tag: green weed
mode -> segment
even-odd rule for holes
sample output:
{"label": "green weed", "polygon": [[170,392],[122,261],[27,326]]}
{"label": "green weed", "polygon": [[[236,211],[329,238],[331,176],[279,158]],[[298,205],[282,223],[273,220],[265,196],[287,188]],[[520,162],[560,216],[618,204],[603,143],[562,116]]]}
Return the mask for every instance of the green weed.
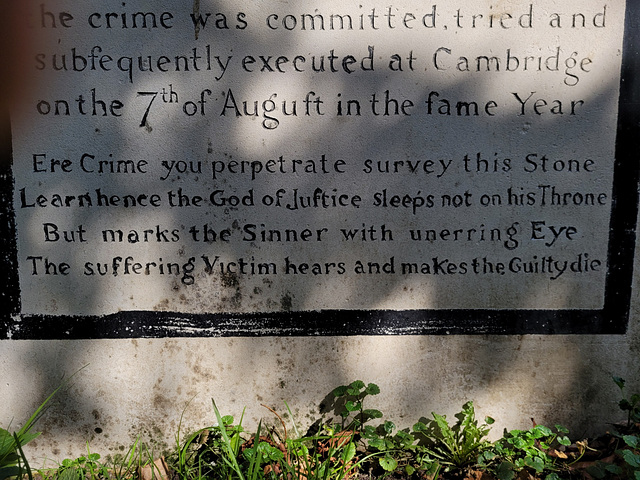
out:
{"label": "green weed", "polygon": [[515,478],[518,472],[525,470],[540,475],[546,472],[545,479],[550,480],[555,480],[559,478],[557,473],[559,469],[557,465],[558,456],[553,456],[549,453],[562,446],[567,447],[572,444],[567,436],[568,430],[560,425],[556,425],[556,432],[543,425],[537,425],[528,430],[513,430],[505,433],[503,437],[495,443],[491,449],[484,452],[480,458],[480,465],[488,467],[494,465],[493,471],[500,480],[511,480]]}
{"label": "green weed", "polygon": [[74,459],[64,459],[59,468],[56,476],[57,480],[99,480],[108,479],[110,475],[108,468],[104,465],[100,463],[100,455],[97,453],[91,453],[87,443],[87,454]]}
{"label": "green weed", "polygon": [[23,447],[28,443],[38,437],[41,433],[32,431],[36,423],[45,412],[51,400],[71,379],[75,373],[64,382],[49,395],[40,405],[22,427],[18,431],[11,433],[7,429],[0,428],[0,480],[3,480],[10,477],[21,477],[26,474],[30,480],[33,478],[32,472],[27,459],[23,451]]}
{"label": "green weed", "polygon": [[[586,442],[570,443],[567,429],[557,424],[554,429],[535,424],[531,429],[505,431],[502,437],[493,444],[486,439],[494,420],[487,416],[483,423],[476,418],[473,402],[466,402],[451,424],[444,415],[432,413],[433,419],[417,422],[411,430],[399,429],[378,410],[369,407],[369,399],[380,392],[378,385],[357,381],[332,390],[334,418],[320,421],[315,433],[300,434],[290,409],[285,402],[295,435],[290,437],[285,420],[274,410],[266,406],[281,422],[282,430],[259,423],[255,432],[246,432],[243,426],[244,410],[238,422],[230,415],[222,415],[214,401],[212,403],[215,422],[181,439],[182,416],[180,420],[173,453],[154,461],[154,453],[137,438],[125,454],[118,456],[109,463],[103,463],[99,454],[89,451],[75,459],[64,459],[57,469],[36,471],[41,480],[354,480],[360,473],[376,479],[391,475],[432,480],[459,478],[476,470],[487,472],[499,480],[530,478],[549,480],[576,478],[572,465],[579,460],[588,447]],[[638,430],[640,415],[640,395],[625,396],[623,379],[613,378],[623,394],[619,406],[627,415],[627,421],[618,435],[617,460],[615,464],[600,462],[588,468],[587,473],[597,479],[620,478],[640,480],[640,437]],[[0,480],[12,477],[34,477],[21,447],[38,435],[30,430],[57,389],[39,408],[20,431],[12,433],[0,429]]]}
{"label": "green weed", "polygon": [[427,446],[425,450],[439,461],[446,471],[462,469],[476,464],[480,455],[492,445],[486,438],[494,421],[491,417],[486,417],[485,423],[480,424],[476,418],[473,402],[468,402],[463,405],[462,411],[455,415],[457,422],[451,427],[444,416],[432,412],[434,420],[428,424],[421,422],[416,423],[413,427],[413,431],[422,436]]}
{"label": "green weed", "polygon": [[619,408],[627,414],[626,425],[622,426],[616,434],[621,442],[620,448],[616,449],[615,453],[622,461],[621,465],[601,463],[601,462],[588,469],[589,474],[598,479],[604,479],[610,474],[625,478],[640,480],[640,432],[638,432],[640,425],[640,395],[634,394],[627,398],[625,390],[625,380],[619,377],[613,377],[613,381],[618,387],[622,397],[618,404]]}

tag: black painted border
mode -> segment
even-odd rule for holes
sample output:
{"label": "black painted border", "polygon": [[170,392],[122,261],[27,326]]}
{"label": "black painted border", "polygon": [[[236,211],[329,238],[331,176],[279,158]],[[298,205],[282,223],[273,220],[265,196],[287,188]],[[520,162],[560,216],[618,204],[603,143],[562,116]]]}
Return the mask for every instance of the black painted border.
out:
{"label": "black painted border", "polygon": [[637,0],[627,0],[626,10],[610,228],[604,308],[600,310],[426,310],[392,311],[335,310],[246,314],[184,314],[142,311],[124,312],[103,316],[61,316],[21,315],[13,205],[13,180],[11,168],[10,126],[6,115],[1,117],[0,136],[0,212],[0,339],[85,339],[108,338],[298,336],[404,335],[489,334],[510,335],[535,334],[626,334],[631,303],[640,171],[640,10]]}

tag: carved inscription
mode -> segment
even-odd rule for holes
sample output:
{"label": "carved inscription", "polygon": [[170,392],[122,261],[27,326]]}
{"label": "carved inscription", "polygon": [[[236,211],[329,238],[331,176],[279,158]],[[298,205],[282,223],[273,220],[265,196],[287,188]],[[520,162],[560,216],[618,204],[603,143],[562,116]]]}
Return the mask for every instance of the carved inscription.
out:
{"label": "carved inscription", "polygon": [[235,6],[209,2],[122,3],[47,1],[34,4],[23,20],[34,42],[19,68],[27,83],[13,110],[15,195],[19,271],[23,313],[60,315],[99,315],[135,309],[194,313],[303,311],[329,309],[601,309],[606,276],[624,4],[590,0],[525,2],[458,1],[348,4],[331,0],[317,3],[273,2]]}

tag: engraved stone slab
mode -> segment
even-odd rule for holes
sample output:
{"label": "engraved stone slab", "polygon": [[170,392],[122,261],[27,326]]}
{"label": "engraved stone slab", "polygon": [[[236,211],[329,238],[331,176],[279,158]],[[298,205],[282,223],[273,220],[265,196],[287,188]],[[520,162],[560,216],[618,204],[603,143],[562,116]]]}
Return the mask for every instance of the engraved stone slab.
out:
{"label": "engraved stone slab", "polygon": [[[27,18],[33,42],[22,66],[26,86],[12,112],[14,194],[7,211],[14,211],[20,305],[7,336],[109,336],[254,334],[620,332],[626,328],[635,225],[637,169],[617,139],[619,108],[625,10],[624,2],[412,2],[347,4],[331,0],[312,5],[278,0],[253,4],[167,1],[144,5],[134,2],[108,7],[99,2],[47,2],[35,4]],[[630,195],[631,204],[624,212],[616,211],[619,192]],[[41,325],[67,325],[48,335]],[[619,309],[614,316],[603,313],[615,302]],[[611,252],[624,252],[625,258],[611,258]]]}

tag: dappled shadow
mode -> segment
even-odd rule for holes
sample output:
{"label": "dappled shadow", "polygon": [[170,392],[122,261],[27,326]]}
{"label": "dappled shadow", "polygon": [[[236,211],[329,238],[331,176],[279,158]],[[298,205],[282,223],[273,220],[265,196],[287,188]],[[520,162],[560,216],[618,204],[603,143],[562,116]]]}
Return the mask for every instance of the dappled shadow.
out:
{"label": "dappled shadow", "polygon": [[[16,110],[14,147],[16,190],[77,195],[98,189],[120,196],[183,191],[206,199],[214,189],[241,196],[252,194],[256,207],[235,206],[149,209],[70,209],[63,214],[19,208],[16,212],[24,314],[92,315],[90,323],[78,329],[92,339],[110,328],[100,324],[102,315],[126,311],[176,312],[177,317],[197,314],[334,310],[497,309],[602,309],[605,271],[588,278],[560,276],[557,282],[535,275],[503,281],[477,276],[400,275],[336,273],[340,261],[351,268],[358,259],[400,269],[401,259],[434,267],[432,258],[451,258],[457,264],[483,255],[504,263],[521,252],[529,258],[582,254],[569,246],[526,245],[528,221],[577,226],[592,257],[606,262],[610,200],[603,207],[568,209],[509,204],[508,188],[536,190],[541,182],[609,194],[618,85],[619,51],[597,52],[599,65],[574,88],[563,88],[561,76],[549,71],[518,77],[516,94],[541,91],[546,99],[585,100],[585,116],[521,114],[508,72],[480,75],[433,72],[432,52],[443,45],[465,46],[471,57],[503,50],[504,37],[494,32],[475,33],[466,45],[450,39],[450,33],[410,32],[402,40],[376,32],[267,31],[255,24],[243,31],[202,29],[194,41],[188,6],[176,11],[173,42],[155,42],[153,35],[131,29],[89,40],[71,35],[48,47],[57,52],[89,52],[94,45],[103,45],[104,55],[189,55],[194,47],[238,60],[247,55],[279,56],[351,54],[360,62],[367,54],[366,45],[375,45],[374,71],[304,74],[268,72],[242,75],[238,62],[219,81],[211,71],[137,74],[132,84],[121,71],[56,72],[56,94],[40,85],[30,100],[67,98],[74,109],[77,96],[120,99],[126,107],[121,118],[88,115],[80,123],[72,116],[49,116],[34,126]],[[571,419],[579,429],[590,428],[573,417],[574,411],[611,397],[583,379],[592,375],[601,380],[608,375],[607,353],[629,342],[616,337],[426,337],[278,338],[228,339],[54,341],[2,344],[13,364],[24,368],[6,387],[12,408],[22,408],[14,384],[30,383],[36,397],[54,389],[62,377],[89,363],[97,388],[79,382],[64,394],[44,430],[55,436],[81,434],[108,445],[104,431],[121,441],[146,426],[148,436],[171,436],[189,399],[198,396],[185,412],[191,425],[212,414],[207,396],[222,397],[219,405],[237,415],[244,401],[294,402],[301,394],[307,403],[293,412],[303,423],[315,420],[315,404],[327,390],[361,376],[382,386],[380,402],[401,418],[441,407],[449,415],[475,396],[483,411],[497,406],[505,422],[551,421],[557,417]],[[101,262],[112,268],[112,258],[129,255],[142,262],[198,262],[193,286],[169,275],[75,275],[56,282],[30,276],[26,255],[59,256],[59,243],[42,241],[43,222],[53,222],[66,231],[82,225],[93,239],[86,244],[72,242],[63,250],[75,267]],[[148,161],[148,174],[54,174],[38,177],[31,171],[34,149],[50,157],[78,159],[85,152],[99,160],[128,159]],[[277,160],[343,160],[346,174],[261,174],[260,180],[227,171],[230,163]],[[260,200],[281,190],[289,202],[294,188],[311,195],[316,188],[364,198],[361,207],[292,209],[260,206]],[[279,125],[271,131],[264,128],[265,117],[236,116],[228,104],[230,90],[237,101],[297,100],[299,116],[277,115]],[[563,160],[587,157],[596,153],[597,178],[553,172],[522,173],[525,156],[533,153]],[[471,189],[476,195],[470,207],[379,208],[371,204],[376,195],[460,196]],[[264,225],[266,229],[327,230],[326,240],[311,243],[246,240],[245,225]],[[434,169],[451,159],[453,171],[424,175],[365,173],[366,162],[434,161]],[[445,98],[453,101],[499,101],[497,116],[442,115],[425,111],[431,100],[441,107]],[[280,274],[246,275],[203,269],[202,255],[228,262],[276,262]],[[470,237],[462,244],[434,241],[417,244],[407,239],[410,231],[460,228]],[[412,115],[371,115],[371,95],[384,99],[385,93],[413,103]],[[122,245],[100,241],[103,228],[151,232],[151,241]],[[341,229],[374,229],[380,237],[384,225],[393,232],[393,241],[340,241]],[[386,66],[390,55],[414,49],[418,71],[390,72]],[[296,281],[282,281],[285,261],[317,263],[331,274],[290,274]],[[208,224],[218,232],[228,230],[234,242],[195,242],[189,230]],[[200,162],[201,168],[165,178],[162,161]],[[334,115],[337,99],[358,100],[362,115]],[[201,12],[236,12],[230,1],[200,4]],[[487,171],[465,171],[464,157],[477,158],[488,159]],[[505,233],[518,222],[519,250],[505,247]],[[312,109],[302,114],[305,98],[323,99],[324,115]],[[467,232],[496,228],[502,233],[498,242]],[[476,203],[479,192],[501,200],[491,208]],[[156,230],[177,230],[178,241],[160,241]],[[581,50],[580,41],[557,35],[567,50]],[[162,89],[141,128],[141,116],[153,93]],[[136,329],[136,313],[129,313],[118,327]],[[260,18],[259,5],[243,6],[248,19]],[[22,142],[19,136],[33,130],[39,145]],[[213,178],[212,165],[223,160],[228,168]],[[191,100],[197,114],[185,115],[180,109]],[[167,330],[163,334],[190,335],[189,330]],[[517,41],[535,44],[534,33]],[[216,334],[216,319],[203,332]],[[262,414],[257,407],[247,418],[254,420]],[[511,159],[512,170],[504,171],[504,158]]]}

